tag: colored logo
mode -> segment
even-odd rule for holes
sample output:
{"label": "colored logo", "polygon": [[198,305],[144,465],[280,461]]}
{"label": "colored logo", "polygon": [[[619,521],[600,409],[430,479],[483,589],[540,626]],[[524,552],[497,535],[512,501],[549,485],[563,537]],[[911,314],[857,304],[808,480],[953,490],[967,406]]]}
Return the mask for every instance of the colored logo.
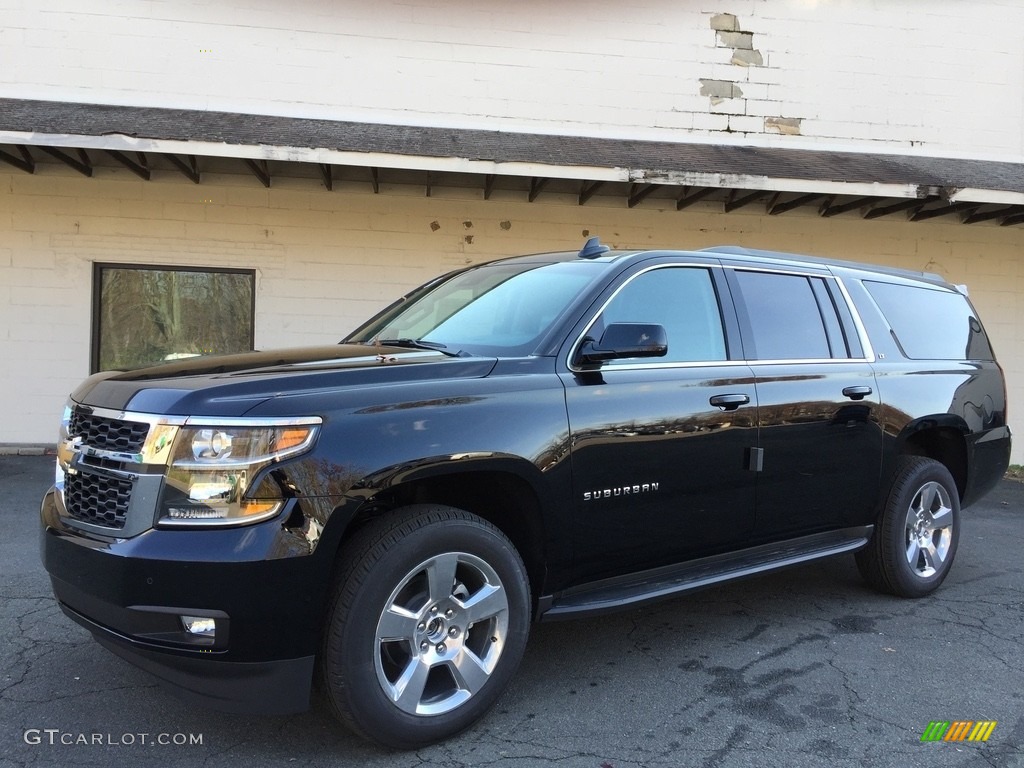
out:
{"label": "colored logo", "polygon": [[944,741],[959,742],[968,741],[983,742],[988,740],[997,725],[997,721],[931,721],[922,734],[920,740],[924,742]]}

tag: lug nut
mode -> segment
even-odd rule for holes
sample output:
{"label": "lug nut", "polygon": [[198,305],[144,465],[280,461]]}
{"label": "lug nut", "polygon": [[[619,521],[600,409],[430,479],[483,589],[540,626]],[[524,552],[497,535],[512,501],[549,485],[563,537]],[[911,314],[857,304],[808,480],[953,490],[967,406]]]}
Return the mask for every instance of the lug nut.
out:
{"label": "lug nut", "polygon": [[450,627],[448,632],[449,636],[453,638],[458,636],[459,632],[459,627],[455,626]]}
{"label": "lug nut", "polygon": [[445,616],[449,619],[453,617],[454,613],[453,609],[449,609],[445,612]]}
{"label": "lug nut", "polygon": [[424,622],[420,622],[416,628],[420,631],[424,631],[426,626]]}
{"label": "lug nut", "polygon": [[443,654],[447,651],[446,646],[444,643],[440,643],[436,646],[436,650],[438,654]]}
{"label": "lug nut", "polygon": [[420,643],[420,648],[422,651],[426,651],[429,647],[429,643],[425,641],[424,641]]}
{"label": "lug nut", "polygon": [[433,605],[430,609],[430,613],[433,614],[437,614],[438,612],[438,607],[437,605]]}

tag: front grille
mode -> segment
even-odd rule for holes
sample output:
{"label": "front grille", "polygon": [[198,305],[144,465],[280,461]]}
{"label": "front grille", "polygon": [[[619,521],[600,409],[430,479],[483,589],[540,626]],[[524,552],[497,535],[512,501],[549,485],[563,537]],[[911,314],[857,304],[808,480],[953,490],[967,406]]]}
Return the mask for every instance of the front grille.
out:
{"label": "front grille", "polygon": [[106,527],[119,529],[124,527],[132,489],[132,481],[91,473],[77,472],[68,474],[65,479],[64,496],[68,514],[76,520]]}
{"label": "front grille", "polygon": [[81,444],[101,450],[128,453],[137,453],[141,451],[149,431],[149,424],[142,422],[125,421],[94,415],[78,407],[73,410],[68,429],[69,436],[80,439]]}

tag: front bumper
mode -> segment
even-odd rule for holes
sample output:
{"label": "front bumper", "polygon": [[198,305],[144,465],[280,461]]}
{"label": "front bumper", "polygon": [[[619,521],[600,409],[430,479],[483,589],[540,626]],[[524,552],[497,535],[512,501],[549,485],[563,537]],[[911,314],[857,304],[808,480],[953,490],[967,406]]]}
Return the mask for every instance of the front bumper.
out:
{"label": "front bumper", "polygon": [[[321,556],[295,554],[279,519],[241,528],[214,530],[151,530],[128,539],[105,538],[68,527],[60,517],[54,489],[42,501],[42,558],[61,608],[67,615],[90,630],[102,645],[153,674],[185,698],[224,711],[283,714],[307,709],[329,571],[320,567]],[[180,618],[185,615],[213,618],[217,626],[214,637],[197,637],[186,632]]]}

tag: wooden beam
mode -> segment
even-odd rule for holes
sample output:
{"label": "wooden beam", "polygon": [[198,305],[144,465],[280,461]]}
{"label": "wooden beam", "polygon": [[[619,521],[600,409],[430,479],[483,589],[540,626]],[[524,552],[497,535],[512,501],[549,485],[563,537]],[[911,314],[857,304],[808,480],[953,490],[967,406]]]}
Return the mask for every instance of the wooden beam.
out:
{"label": "wooden beam", "polygon": [[245,162],[256,176],[267,189],[271,186],[271,180],[267,160],[259,160],[245,159]]}
{"label": "wooden beam", "polygon": [[138,161],[133,160],[120,151],[107,149],[106,151],[109,155],[140,177],[147,181],[151,180],[151,175],[147,160],[144,153],[140,152],[137,153]]}
{"label": "wooden beam", "polygon": [[528,198],[529,202],[534,202],[537,197],[547,184],[550,179],[539,177],[534,177],[531,181],[530,190]]}
{"label": "wooden beam", "polygon": [[93,176],[93,168],[91,162],[84,149],[78,149],[79,158],[77,159],[65,153],[58,148],[40,145],[38,148],[43,151],[60,160],[78,172],[88,177]]}
{"label": "wooden beam", "polygon": [[999,222],[999,226],[1011,226],[1024,223],[1024,212],[1020,212],[1006,217]]}
{"label": "wooden beam", "polygon": [[724,206],[724,211],[728,213],[743,207],[763,196],[765,193],[760,190],[738,197],[738,190],[731,190]]}
{"label": "wooden beam", "polygon": [[901,211],[919,209],[937,198],[932,198],[918,199],[914,199],[902,200],[896,203],[872,208],[863,214],[863,219],[873,219],[899,212]]}
{"label": "wooden beam", "polygon": [[1,159],[30,174],[33,174],[35,169],[35,162],[33,158],[26,147],[22,145],[17,145],[21,158],[16,157],[0,149],[0,159]]}
{"label": "wooden beam", "polygon": [[425,196],[427,197],[431,197],[431,193],[433,180],[432,175],[430,170],[426,171]]}
{"label": "wooden beam", "polygon": [[325,187],[329,191],[333,191],[333,170],[332,165],[321,163],[318,164]]}
{"label": "wooden beam", "polygon": [[379,169],[376,167],[370,167],[371,184],[374,194],[378,194],[380,187],[380,180]]}
{"label": "wooden beam", "polygon": [[648,196],[660,186],[656,184],[649,184],[643,185],[635,183],[630,185],[630,190],[626,205],[630,208],[634,207]]}
{"label": "wooden beam", "polygon": [[718,190],[718,188],[709,187],[701,188],[687,195],[688,188],[684,187],[682,195],[677,199],[676,206],[677,211],[681,210],[707,197]]}
{"label": "wooden beam", "polygon": [[778,215],[809,204],[825,196],[821,194],[804,194],[785,202],[779,202],[781,192],[772,198],[768,205],[767,210],[767,215]]}
{"label": "wooden beam", "polygon": [[484,177],[484,183],[483,192],[484,200],[488,200],[492,194],[496,177],[495,174],[486,174]]}
{"label": "wooden beam", "polygon": [[991,220],[1009,215],[1014,211],[1017,210],[1017,206],[1012,205],[999,208],[995,210],[983,212],[972,212],[963,219],[963,224],[972,224]]}
{"label": "wooden beam", "polygon": [[187,155],[188,160],[188,164],[181,160],[176,155],[170,154],[164,155],[180,172],[196,184],[200,184],[200,174],[198,170],[196,158],[194,155]]}
{"label": "wooden beam", "polygon": [[819,210],[819,215],[823,217],[830,217],[844,213],[867,206],[874,202],[877,202],[878,198],[872,197],[861,197],[851,201],[837,205],[833,205],[831,201],[825,201]]}
{"label": "wooden beam", "polygon": [[962,202],[950,204],[949,202],[944,201],[934,208],[926,208],[915,212],[910,218],[911,221],[920,221],[951,214],[965,212],[970,212],[979,208],[982,204],[975,202]]}
{"label": "wooden beam", "polygon": [[578,204],[581,206],[588,202],[599,189],[605,185],[606,181],[596,181],[589,184],[584,180],[581,184],[578,200]]}

